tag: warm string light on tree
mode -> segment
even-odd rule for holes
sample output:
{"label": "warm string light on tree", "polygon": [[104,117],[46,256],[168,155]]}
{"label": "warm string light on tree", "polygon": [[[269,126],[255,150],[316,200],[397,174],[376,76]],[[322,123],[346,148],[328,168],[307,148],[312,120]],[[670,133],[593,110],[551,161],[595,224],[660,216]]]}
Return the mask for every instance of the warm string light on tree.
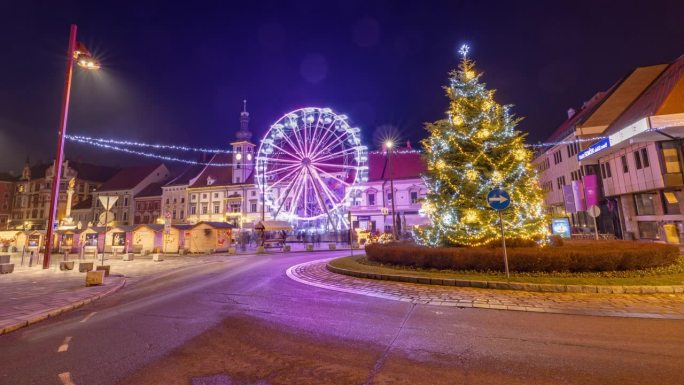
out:
{"label": "warm string light on tree", "polygon": [[425,126],[431,136],[421,141],[428,170],[424,178],[428,188],[428,193],[423,204],[423,210],[431,220],[431,225],[416,232],[421,243],[432,246],[445,245],[457,245],[478,246],[500,238],[497,212],[489,208],[486,202],[487,193],[496,187],[508,190],[512,201],[511,206],[503,212],[504,223],[507,229],[507,236],[526,239],[543,239],[547,232],[547,221],[542,209],[543,196],[537,180],[536,172],[531,166],[532,152],[526,148],[523,134],[515,129],[519,119],[512,115],[509,106],[502,106],[494,100],[494,91],[487,89],[485,84],[480,82],[481,75],[467,56],[469,50],[466,46],[462,51],[463,58],[458,69],[450,73],[449,86],[445,89],[450,101],[447,118]]}

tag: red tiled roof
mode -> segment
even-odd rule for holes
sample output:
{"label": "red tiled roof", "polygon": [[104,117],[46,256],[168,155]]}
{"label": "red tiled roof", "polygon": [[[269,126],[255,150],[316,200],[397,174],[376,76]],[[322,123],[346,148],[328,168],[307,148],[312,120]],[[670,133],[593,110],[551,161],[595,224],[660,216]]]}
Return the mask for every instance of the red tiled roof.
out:
{"label": "red tiled roof", "polygon": [[159,167],[162,165],[160,164],[154,164],[152,165],[140,166],[125,168],[121,170],[103,184],[97,191],[108,191],[125,190],[130,189],[136,186]]}
{"label": "red tiled roof", "polygon": [[588,101],[583,104],[582,108],[569,118],[562,123],[546,140],[550,142],[560,140],[575,131],[575,127],[582,122],[590,117],[591,115],[611,93],[622,80],[620,80],[607,91],[599,92],[596,94]]}
{"label": "red tiled roof", "polygon": [[173,186],[184,185],[189,184],[191,180],[203,171],[204,166],[200,165],[192,165],[187,167],[179,174],[168,182],[165,186]]}
{"label": "red tiled roof", "polygon": [[631,106],[624,111],[619,118],[614,121],[605,131],[606,135],[616,132],[645,117],[649,117],[659,114],[665,114],[674,113],[673,106],[677,106],[677,112],[682,112],[683,109],[681,105],[676,104],[684,98],[684,57],[683,55],[667,67],[655,81],[633,102]]}
{"label": "red tiled roof", "polygon": [[140,193],[135,196],[135,198],[154,197],[161,197],[162,195],[162,187],[164,184],[164,182],[161,182],[157,183],[152,183],[143,189]]}
{"label": "red tiled roof", "polygon": [[69,161],[68,166],[77,172],[77,178],[83,180],[98,182],[105,182],[114,176],[120,169],[113,167],[98,165],[73,161]]}
{"label": "red tiled roof", "polygon": [[232,166],[214,166],[211,164],[232,164],[232,155],[230,154],[218,153],[213,156],[209,162],[209,165],[205,166],[201,173],[190,187],[192,188],[214,186],[227,186],[232,184]]}
{"label": "red tiled roof", "polygon": [[[402,179],[419,178],[422,174],[426,172],[426,166],[420,153],[412,151],[406,151],[398,150],[392,153],[392,173],[394,179]],[[369,177],[369,181],[389,180],[389,170],[387,166],[387,155],[383,152],[370,152],[368,155]]]}

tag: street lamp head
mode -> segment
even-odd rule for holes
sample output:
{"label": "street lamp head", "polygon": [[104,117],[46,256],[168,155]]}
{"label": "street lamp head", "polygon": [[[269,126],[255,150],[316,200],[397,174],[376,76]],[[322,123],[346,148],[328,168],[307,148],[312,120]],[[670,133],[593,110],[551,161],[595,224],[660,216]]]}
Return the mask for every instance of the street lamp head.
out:
{"label": "street lamp head", "polygon": [[389,139],[385,141],[385,147],[388,149],[392,149],[394,145],[394,142],[390,139]]}
{"label": "street lamp head", "polygon": [[94,58],[90,51],[86,48],[84,44],[80,42],[78,42],[73,52],[74,59],[79,66],[86,69],[93,70],[100,69],[101,66],[98,60]]}
{"label": "street lamp head", "polygon": [[100,64],[97,60],[92,57],[88,56],[82,56],[78,58],[77,63],[80,67],[90,70],[96,70],[101,68]]}

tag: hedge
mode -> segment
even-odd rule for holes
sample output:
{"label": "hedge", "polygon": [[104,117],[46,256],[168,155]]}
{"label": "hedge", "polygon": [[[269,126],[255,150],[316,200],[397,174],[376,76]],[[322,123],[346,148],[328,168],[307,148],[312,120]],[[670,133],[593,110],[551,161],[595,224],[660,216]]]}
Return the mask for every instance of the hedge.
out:
{"label": "hedge", "polygon": [[[567,241],[558,246],[507,248],[510,271],[527,272],[587,272],[632,270],[668,266],[676,263],[679,253],[679,248],[673,245],[627,241]],[[448,270],[503,271],[503,254],[501,248],[485,247],[461,248],[439,247],[433,248],[420,246],[410,243],[398,243],[366,245],[366,253],[369,260],[381,263],[399,265]]]}

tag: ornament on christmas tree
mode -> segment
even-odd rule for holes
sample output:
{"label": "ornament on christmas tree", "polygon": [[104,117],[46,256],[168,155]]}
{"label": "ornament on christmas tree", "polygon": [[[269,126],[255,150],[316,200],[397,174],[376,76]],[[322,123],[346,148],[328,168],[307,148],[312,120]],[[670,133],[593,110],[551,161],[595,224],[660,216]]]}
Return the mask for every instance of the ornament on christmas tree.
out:
{"label": "ornament on christmas tree", "polygon": [[475,63],[468,58],[469,47],[465,46],[460,50],[462,59],[458,68],[450,73],[449,85],[445,89],[450,102],[447,119],[425,125],[431,135],[421,142],[428,167],[424,179],[429,190],[423,205],[423,212],[431,219],[431,225],[416,232],[420,243],[432,246],[453,245],[477,246],[500,239],[498,213],[487,205],[486,198],[488,192],[496,188],[502,188],[509,192],[512,204],[502,214],[508,237],[527,239],[543,239],[548,232],[546,217],[542,210],[543,194],[538,184],[536,170],[530,165],[531,153],[525,147],[523,134],[515,128],[520,119],[512,115],[509,106],[498,104],[494,99],[494,91],[487,89],[485,84],[480,81],[482,75],[475,67]]}

